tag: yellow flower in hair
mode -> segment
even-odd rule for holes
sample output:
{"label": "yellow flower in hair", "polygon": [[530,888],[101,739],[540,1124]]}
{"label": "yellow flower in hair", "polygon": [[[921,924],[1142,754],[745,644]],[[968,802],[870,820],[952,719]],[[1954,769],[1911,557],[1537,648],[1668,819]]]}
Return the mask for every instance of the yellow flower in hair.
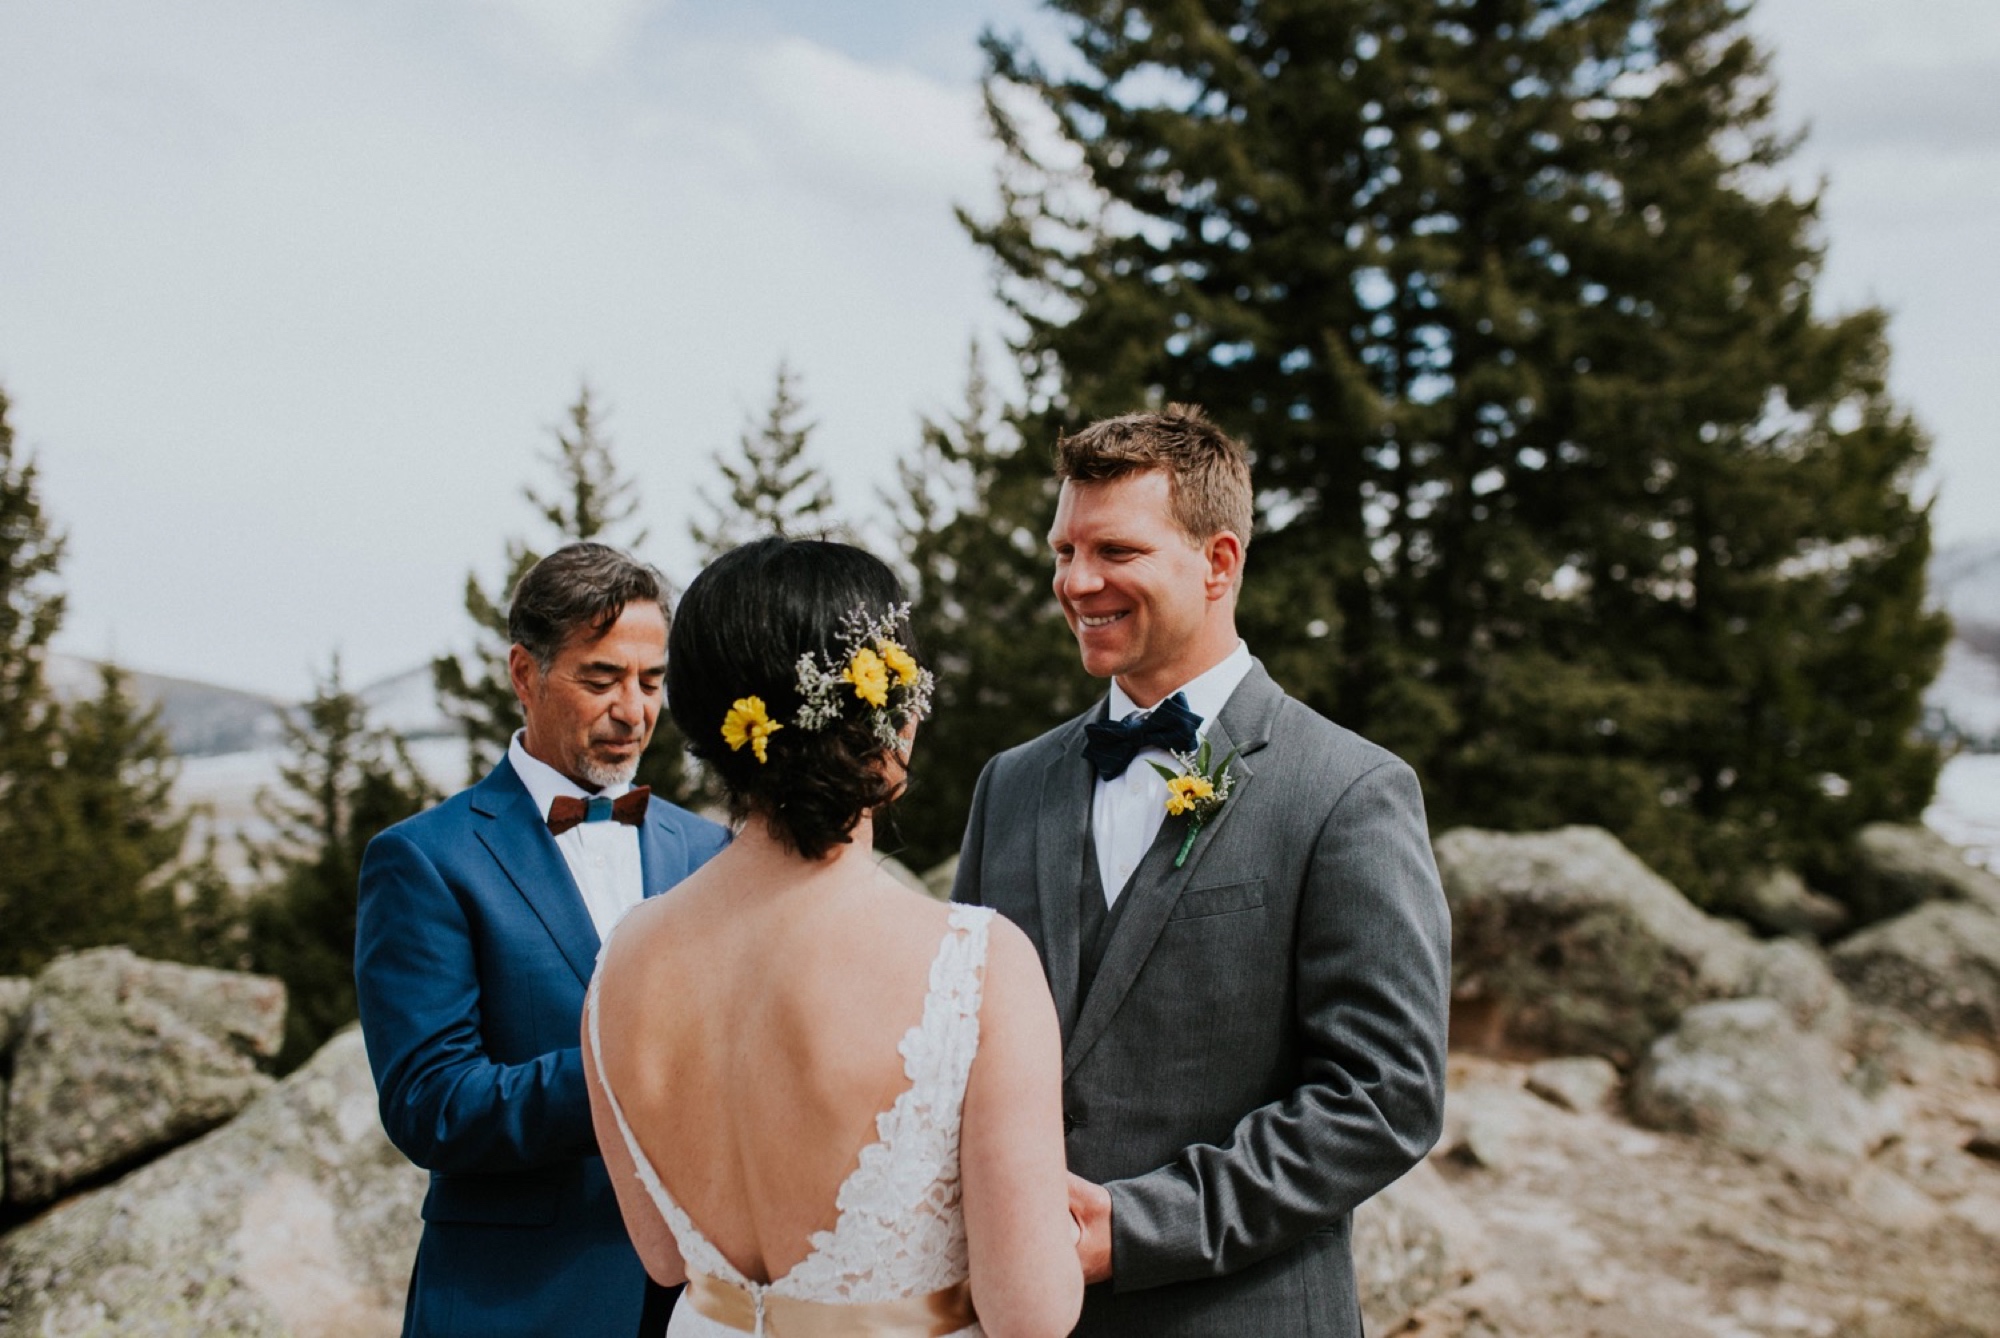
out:
{"label": "yellow flower in hair", "polygon": [[889,667],[874,649],[864,646],[855,651],[843,676],[846,681],[853,685],[856,696],[878,709],[887,705]]}
{"label": "yellow flower in hair", "polygon": [[1197,774],[1187,774],[1174,777],[1167,782],[1168,796],[1166,807],[1169,815],[1177,816],[1194,810],[1201,800],[1211,797],[1215,792],[1215,786],[1207,777]]}
{"label": "yellow flower in hair", "polygon": [[747,743],[752,749],[757,761],[761,764],[768,762],[767,751],[769,737],[784,727],[768,717],[764,702],[756,695],[735,700],[726,716],[720,731],[732,751],[738,751]]}
{"label": "yellow flower in hair", "polygon": [[886,667],[895,674],[902,687],[912,687],[918,682],[920,674],[919,666],[913,656],[895,641],[884,639],[877,642],[877,649]]}

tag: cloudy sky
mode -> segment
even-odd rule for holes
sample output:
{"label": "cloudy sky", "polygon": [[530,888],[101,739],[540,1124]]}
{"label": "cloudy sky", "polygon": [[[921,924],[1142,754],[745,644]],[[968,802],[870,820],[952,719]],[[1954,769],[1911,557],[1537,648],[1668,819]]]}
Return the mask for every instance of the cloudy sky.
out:
{"label": "cloudy sky", "polygon": [[[993,160],[977,119],[978,31],[1037,24],[1029,0],[738,0],[194,0],[0,0],[0,375],[17,433],[44,469],[44,502],[69,534],[66,651],[283,694],[301,694],[337,649],[354,684],[409,668],[461,635],[464,575],[496,576],[504,537],[534,531],[521,491],[583,380],[595,388],[653,527],[648,554],[685,580],[694,489],[767,396],[780,358],[798,369],[844,512],[866,517],[924,413],[949,412],[962,388],[968,341],[1000,329],[985,265],[952,221],[953,204],[988,205]],[[1934,436],[1938,528],[1946,541],[2000,538],[2000,416],[1993,405],[2000,338],[1987,314],[2000,304],[2000,9],[1989,0],[1761,0],[1753,22],[1775,45],[1785,120],[1812,127],[1796,172],[1828,179],[1826,305],[1883,304],[1894,313],[1895,385]]]}

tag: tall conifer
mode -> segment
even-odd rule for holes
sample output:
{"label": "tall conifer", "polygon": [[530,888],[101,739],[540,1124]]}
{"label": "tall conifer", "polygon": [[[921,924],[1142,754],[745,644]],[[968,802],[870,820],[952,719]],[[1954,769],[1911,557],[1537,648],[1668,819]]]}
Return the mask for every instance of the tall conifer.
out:
{"label": "tall conifer", "polygon": [[[1912,731],[1946,628],[1922,607],[1929,520],[1911,491],[1925,441],[1887,392],[1882,313],[1817,314],[1818,205],[1775,177],[1792,145],[1772,128],[1772,84],[1738,5],[1722,0],[1260,0],[1111,4],[1056,0],[1072,49],[1046,67],[1019,43],[990,39],[990,108],[1012,163],[998,216],[974,224],[1024,325],[1024,364],[1041,393],[1042,434],[1167,398],[1198,402],[1252,447],[1261,496],[1242,620],[1253,646],[1293,693],[1409,756],[1424,776],[1436,825],[1603,822],[1698,897],[1723,897],[1736,871],[1775,861],[1836,873],[1844,836],[1865,820],[1914,818],[1927,800],[1939,759]],[[1046,108],[1077,166],[1037,152],[1017,92]]]}
{"label": "tall conifer", "polygon": [[0,975],[29,973],[60,951],[118,942],[152,955],[185,956],[190,942],[179,923],[178,893],[182,879],[213,870],[180,862],[189,819],[171,803],[175,767],[157,712],[133,699],[125,673],[104,665],[97,694],[63,708],[51,696],[43,673],[47,644],[60,625],[65,603],[57,583],[64,541],[42,509],[35,461],[17,455],[5,394],[0,392]]}
{"label": "tall conifer", "polygon": [[[545,552],[520,538],[508,539],[505,549],[506,580],[500,590],[489,594],[473,573],[467,577],[464,604],[475,626],[476,649],[470,654],[445,653],[432,661],[433,677],[440,704],[461,729],[468,744],[468,779],[477,781],[499,760],[522,721],[507,669],[508,648],[507,609],[513,588]],[[648,531],[635,523],[640,504],[635,482],[621,472],[589,385],[585,385],[566,413],[566,425],[555,430],[556,448],[542,458],[553,479],[546,492],[529,483],[522,492],[547,528],[546,552],[572,541],[598,541],[631,550],[645,541]],[[641,762],[638,780],[670,799],[688,798],[692,784],[677,733],[663,711],[653,740]]]}
{"label": "tall conifer", "polygon": [[252,864],[265,883],[250,906],[248,954],[251,968],[280,976],[288,985],[289,1003],[281,1065],[288,1069],[303,1061],[333,1032],[356,1016],[353,965],[358,879],[366,844],[379,832],[437,799],[396,735],[369,726],[365,704],[344,685],[337,656],[309,700],[283,721],[288,758],[279,768],[279,788],[260,791],[256,806],[273,834],[251,848]]}
{"label": "tall conifer", "polygon": [[1082,673],[1074,644],[1053,597],[1046,538],[1056,495],[1047,459],[1024,449],[991,391],[976,345],[970,355],[964,408],[945,421],[924,420],[917,450],[898,464],[900,495],[895,499],[902,552],[913,577],[913,630],[920,653],[937,678],[933,715],[920,730],[910,792],[894,810],[894,831],[877,836],[885,842],[902,837],[905,862],[924,869],[957,852],[979,770],[988,758],[1079,712],[1100,688]]}
{"label": "tall conifer", "polygon": [[766,536],[816,537],[835,531],[832,490],[827,477],[807,454],[815,424],[807,420],[799,376],[782,360],[777,369],[772,399],[763,419],[748,423],[739,437],[735,459],[716,452],[713,461],[726,487],[721,499],[700,493],[711,514],[708,522],[692,521],[689,530],[704,563],[749,540]]}

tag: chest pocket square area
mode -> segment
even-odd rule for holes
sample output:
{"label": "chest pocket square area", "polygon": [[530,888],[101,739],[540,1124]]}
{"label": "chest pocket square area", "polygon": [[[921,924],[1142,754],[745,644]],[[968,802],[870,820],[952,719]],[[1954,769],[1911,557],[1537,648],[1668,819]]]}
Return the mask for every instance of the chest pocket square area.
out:
{"label": "chest pocket square area", "polygon": [[1170,921],[1204,918],[1262,908],[1264,901],[1264,879],[1260,876],[1216,885],[1188,888],[1177,900],[1169,916]]}

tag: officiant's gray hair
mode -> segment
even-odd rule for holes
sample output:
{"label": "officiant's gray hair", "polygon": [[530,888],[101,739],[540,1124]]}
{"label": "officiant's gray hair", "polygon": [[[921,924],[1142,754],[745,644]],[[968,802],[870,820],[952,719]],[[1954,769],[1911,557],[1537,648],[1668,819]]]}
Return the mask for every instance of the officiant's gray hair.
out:
{"label": "officiant's gray hair", "polygon": [[669,585],[660,571],[613,547],[594,542],[576,542],[565,546],[536,563],[516,584],[507,613],[510,640],[526,649],[541,670],[547,673],[564,644],[579,631],[588,627],[593,638],[604,635],[632,602],[655,602],[670,622]]}

